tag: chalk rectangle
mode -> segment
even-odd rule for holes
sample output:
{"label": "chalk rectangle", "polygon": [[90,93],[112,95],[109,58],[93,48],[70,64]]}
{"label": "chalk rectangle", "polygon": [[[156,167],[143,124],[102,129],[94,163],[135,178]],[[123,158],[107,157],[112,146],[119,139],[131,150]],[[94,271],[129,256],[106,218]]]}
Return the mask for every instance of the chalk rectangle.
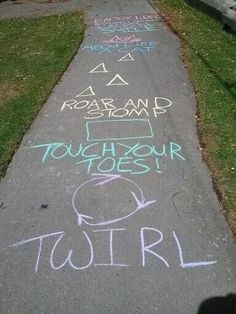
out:
{"label": "chalk rectangle", "polygon": [[153,133],[151,124],[149,120],[145,119],[122,119],[120,120],[104,120],[87,122],[86,125],[87,137],[87,141],[94,141],[115,140],[121,140],[151,138],[153,137]]}

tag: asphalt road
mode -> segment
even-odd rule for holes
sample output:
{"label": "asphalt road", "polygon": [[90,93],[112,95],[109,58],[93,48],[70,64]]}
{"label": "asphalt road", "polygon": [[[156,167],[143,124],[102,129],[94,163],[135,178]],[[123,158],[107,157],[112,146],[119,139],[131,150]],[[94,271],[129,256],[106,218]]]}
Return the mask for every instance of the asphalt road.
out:
{"label": "asphalt road", "polygon": [[12,18],[21,17],[30,17],[45,16],[62,14],[68,12],[82,10],[87,10],[87,6],[90,1],[84,0],[4,0],[0,2],[0,19]]}
{"label": "asphalt road", "polygon": [[213,188],[207,167],[202,161],[196,130],[194,93],[185,68],[180,57],[179,41],[168,29],[146,0],[92,1],[87,17],[87,27],[84,41],[69,68],[53,91],[15,155],[5,178],[0,185],[0,275],[1,313],[66,313],[96,313],[100,314],[123,313],[193,314],[198,312],[201,303],[210,298],[236,292],[235,267],[235,246]]}

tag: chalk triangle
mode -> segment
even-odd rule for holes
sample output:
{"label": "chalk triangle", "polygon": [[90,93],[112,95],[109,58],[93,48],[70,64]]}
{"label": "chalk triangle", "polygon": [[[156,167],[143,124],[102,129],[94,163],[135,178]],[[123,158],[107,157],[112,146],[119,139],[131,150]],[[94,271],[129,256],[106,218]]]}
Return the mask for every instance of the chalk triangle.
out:
{"label": "chalk triangle", "polygon": [[108,72],[105,67],[105,65],[106,64],[102,63],[100,64],[90,71],[89,73],[107,73]]}
{"label": "chalk triangle", "polygon": [[127,54],[118,60],[119,61],[134,61],[134,58],[130,55],[132,54],[128,53]]}
{"label": "chalk triangle", "polygon": [[116,74],[112,80],[108,83],[107,82],[106,86],[117,85],[121,85],[119,86],[124,85],[130,85],[118,74]]}
{"label": "chalk triangle", "polygon": [[92,96],[96,94],[94,93],[91,86],[90,86],[87,88],[79,94],[75,96],[78,97],[83,97]]}
{"label": "chalk triangle", "polygon": [[120,38],[118,37],[120,36],[116,35],[112,38],[112,40],[116,40]]}

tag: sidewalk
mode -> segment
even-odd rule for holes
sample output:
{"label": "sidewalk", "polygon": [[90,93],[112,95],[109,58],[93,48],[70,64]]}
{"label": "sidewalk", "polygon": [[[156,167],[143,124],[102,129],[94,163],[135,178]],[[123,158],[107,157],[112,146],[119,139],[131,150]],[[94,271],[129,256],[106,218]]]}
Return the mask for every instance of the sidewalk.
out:
{"label": "sidewalk", "polygon": [[61,14],[68,12],[82,10],[80,9],[87,10],[88,6],[88,1],[84,0],[63,0],[65,1],[57,0],[10,0],[6,1],[0,2],[0,18],[6,18],[29,17],[34,17],[54,15]]}

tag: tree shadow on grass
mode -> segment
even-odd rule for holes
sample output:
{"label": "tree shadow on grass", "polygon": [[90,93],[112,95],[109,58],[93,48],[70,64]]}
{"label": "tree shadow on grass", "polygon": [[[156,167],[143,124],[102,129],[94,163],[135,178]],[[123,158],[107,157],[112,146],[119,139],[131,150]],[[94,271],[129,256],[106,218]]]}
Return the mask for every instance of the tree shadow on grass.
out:
{"label": "tree shadow on grass", "polygon": [[[236,98],[236,80],[225,80],[220,74],[218,68],[216,71],[212,66],[198,49],[194,48],[194,46],[174,28],[167,18],[161,14],[161,16],[163,20],[171,29],[176,36],[180,38],[182,42],[191,49],[204,64],[209,71],[218,81],[229,93],[235,100]],[[210,7],[206,4],[200,4],[198,3],[202,1],[196,0],[184,0],[186,3],[192,6],[199,8],[199,10],[205,13],[207,13]],[[215,19],[220,20],[217,12],[219,11],[215,10],[212,15]],[[214,10],[210,10],[211,14]],[[221,20],[221,15],[220,18]]]}
{"label": "tree shadow on grass", "polygon": [[186,46],[188,46],[197,56],[204,64],[208,69],[210,73],[212,73],[214,76],[220,83],[229,93],[235,100],[236,98],[236,80],[227,81],[219,74],[219,70],[215,70],[203,55],[203,54],[196,49],[192,44],[177,31],[172,26],[164,17],[164,21],[169,25],[172,30],[176,35],[176,36],[180,38],[182,42],[184,42]]}
{"label": "tree shadow on grass", "polygon": [[211,65],[202,54],[195,49],[194,48],[187,40],[182,38],[182,40],[184,40],[191,50],[193,50],[196,55],[197,53],[197,56],[205,65],[208,68],[209,72],[213,74],[216,79],[220,82],[220,84],[224,86],[224,87],[235,100],[236,98],[236,80],[228,81],[227,81],[223,78],[220,75]]}
{"label": "tree shadow on grass", "polygon": [[187,4],[193,7],[198,9],[200,11],[206,14],[207,14],[216,20],[221,21],[222,21],[222,13],[218,10],[215,8],[209,5],[208,4],[198,0],[184,0]]}

